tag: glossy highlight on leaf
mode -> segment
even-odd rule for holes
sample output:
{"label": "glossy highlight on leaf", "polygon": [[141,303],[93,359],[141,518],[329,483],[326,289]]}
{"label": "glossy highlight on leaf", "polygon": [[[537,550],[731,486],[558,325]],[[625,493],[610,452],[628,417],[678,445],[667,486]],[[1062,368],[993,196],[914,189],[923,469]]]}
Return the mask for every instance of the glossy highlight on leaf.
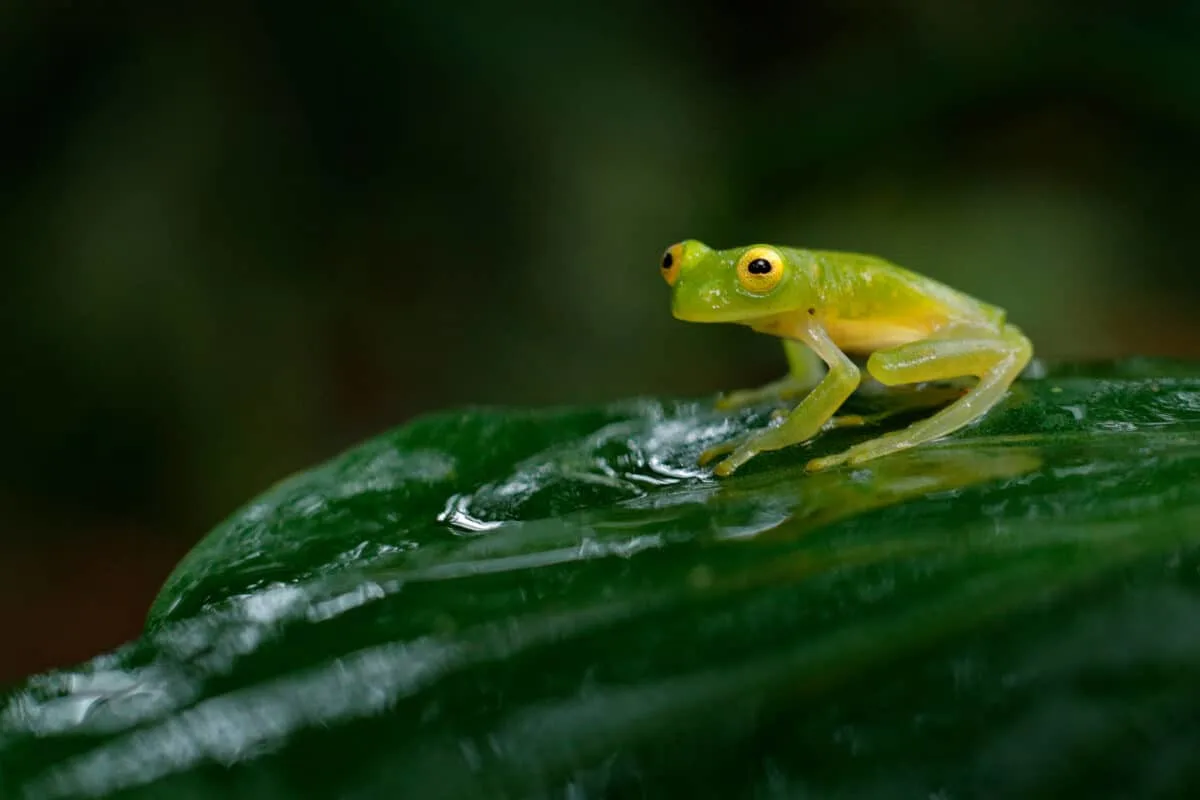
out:
{"label": "glossy highlight on leaf", "polygon": [[[539,410],[471,409],[417,419],[268,489],[219,525],[179,564],[151,610],[143,638],[79,667],[35,676],[0,695],[0,797],[449,797],[802,796],[825,797],[1172,795],[1197,782],[1200,630],[1200,367],[1139,360],[1033,369],[983,421],[944,440],[855,468],[805,475],[805,461],[878,433],[878,429],[833,429],[804,446],[764,455],[727,480],[715,480],[695,462],[705,447],[770,420],[770,406],[723,414],[709,403],[637,399],[602,407]],[[893,397],[855,399],[864,414]],[[882,427],[900,427],[912,419],[900,413]]]}

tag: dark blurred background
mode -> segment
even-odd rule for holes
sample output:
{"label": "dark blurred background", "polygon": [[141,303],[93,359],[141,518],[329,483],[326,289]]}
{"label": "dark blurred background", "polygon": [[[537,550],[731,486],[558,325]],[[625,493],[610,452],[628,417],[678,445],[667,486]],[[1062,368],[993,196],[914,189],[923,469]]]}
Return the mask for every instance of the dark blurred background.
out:
{"label": "dark blurred background", "polygon": [[593,402],[639,393],[697,394],[766,382],[784,369],[778,344],[735,328],[672,321],[657,266],[664,247],[687,236],[725,247],[757,241],[875,252],[1007,307],[1046,358],[1200,354],[1196,274],[1200,243],[1200,7],[1195,3],[1053,4],[1039,0],[732,3],[728,0],[586,4],[358,0],[317,10],[301,2],[0,2],[0,342],[5,430],[0,491],[0,681],[88,657],[136,635],[146,606],[178,558],[222,517],[278,479],[422,412],[463,404]]}

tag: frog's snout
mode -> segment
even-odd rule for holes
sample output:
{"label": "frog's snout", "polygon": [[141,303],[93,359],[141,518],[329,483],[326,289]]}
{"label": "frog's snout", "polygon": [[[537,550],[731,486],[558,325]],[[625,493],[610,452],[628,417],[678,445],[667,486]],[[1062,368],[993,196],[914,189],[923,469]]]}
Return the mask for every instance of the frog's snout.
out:
{"label": "frog's snout", "polygon": [[699,322],[718,321],[723,311],[727,310],[730,304],[725,292],[719,286],[710,284],[698,287],[695,291],[683,293],[677,291],[673,297],[672,308],[672,315],[677,319],[684,321]]}

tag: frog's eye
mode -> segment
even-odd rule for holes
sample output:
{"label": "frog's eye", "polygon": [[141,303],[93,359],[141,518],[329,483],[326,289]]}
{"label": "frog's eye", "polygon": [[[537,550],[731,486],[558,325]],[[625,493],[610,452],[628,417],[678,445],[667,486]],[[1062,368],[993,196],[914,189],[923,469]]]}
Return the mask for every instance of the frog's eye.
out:
{"label": "frog's eye", "polygon": [[737,262],[737,274],[739,282],[744,289],[755,294],[764,294],[774,289],[783,277],[785,266],[781,255],[771,247],[751,247]]}
{"label": "frog's eye", "polygon": [[661,263],[661,272],[664,279],[669,286],[674,286],[678,278],[684,250],[682,243],[677,243],[668,248],[663,255]]}

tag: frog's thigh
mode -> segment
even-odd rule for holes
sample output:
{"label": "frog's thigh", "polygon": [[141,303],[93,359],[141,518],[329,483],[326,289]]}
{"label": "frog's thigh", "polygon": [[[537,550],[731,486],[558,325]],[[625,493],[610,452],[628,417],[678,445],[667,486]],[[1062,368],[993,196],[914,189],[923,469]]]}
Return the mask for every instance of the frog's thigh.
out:
{"label": "frog's thigh", "polygon": [[999,338],[950,339],[924,340],[873,353],[869,358],[866,367],[870,375],[886,386],[936,381],[969,376],[981,377],[1012,348],[1011,343]]}

